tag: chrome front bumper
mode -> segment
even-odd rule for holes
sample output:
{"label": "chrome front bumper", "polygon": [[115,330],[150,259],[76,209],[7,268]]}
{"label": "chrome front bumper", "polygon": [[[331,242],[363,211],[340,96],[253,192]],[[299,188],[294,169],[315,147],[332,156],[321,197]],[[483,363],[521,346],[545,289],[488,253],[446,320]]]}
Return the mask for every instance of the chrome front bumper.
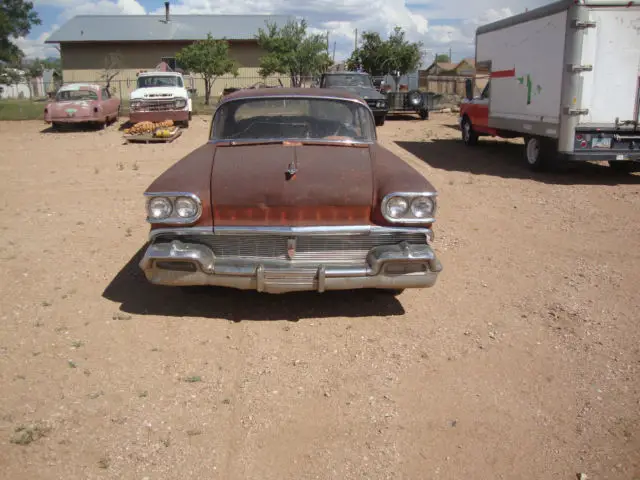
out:
{"label": "chrome front bumper", "polygon": [[366,288],[389,289],[421,288],[433,286],[442,267],[429,245],[404,242],[398,244],[373,247],[368,253],[365,266],[289,266],[272,262],[237,259],[217,260],[212,250],[205,245],[174,240],[166,243],[153,243],[147,249],[140,265],[147,279],[154,284],[176,286],[211,285],[270,293],[282,293],[296,291],[318,291]]}

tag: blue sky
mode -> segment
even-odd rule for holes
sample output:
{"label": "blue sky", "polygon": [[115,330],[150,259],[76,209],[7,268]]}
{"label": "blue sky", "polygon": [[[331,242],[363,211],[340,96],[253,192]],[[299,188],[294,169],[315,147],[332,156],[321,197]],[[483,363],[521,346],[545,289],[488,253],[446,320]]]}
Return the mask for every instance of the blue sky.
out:
{"label": "blue sky", "polygon": [[[221,2],[217,0],[171,0],[171,11],[176,14],[198,13],[221,14],[284,14],[300,16],[306,19],[312,32],[329,32],[331,42],[336,41],[336,61],[348,56],[353,48],[355,31],[373,30],[385,35],[396,25],[402,26],[411,41],[422,41],[424,45],[424,63],[430,63],[436,53],[444,53],[452,50],[454,61],[473,54],[473,43],[475,28],[479,25],[549,3],[550,0],[318,0],[235,0],[231,2]],[[164,9],[164,0],[35,0],[35,8],[44,24],[34,28],[27,38],[18,39],[18,44],[29,57],[57,56],[57,51],[54,46],[42,43],[53,31],[74,15],[85,14],[137,14],[162,13]]]}

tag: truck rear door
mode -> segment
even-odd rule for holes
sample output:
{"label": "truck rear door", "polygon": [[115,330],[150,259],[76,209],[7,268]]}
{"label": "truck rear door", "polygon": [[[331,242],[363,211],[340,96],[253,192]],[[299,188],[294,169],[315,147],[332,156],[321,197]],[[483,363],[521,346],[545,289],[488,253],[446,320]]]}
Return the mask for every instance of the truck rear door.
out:
{"label": "truck rear door", "polygon": [[581,100],[578,104],[589,110],[588,114],[581,117],[580,123],[595,126],[613,126],[617,119],[621,122],[638,121],[640,98],[640,5],[622,7],[598,6],[588,7],[590,20],[595,23],[595,27],[589,28],[585,31],[582,53],[582,65],[592,65],[593,70],[582,74],[583,82]]}

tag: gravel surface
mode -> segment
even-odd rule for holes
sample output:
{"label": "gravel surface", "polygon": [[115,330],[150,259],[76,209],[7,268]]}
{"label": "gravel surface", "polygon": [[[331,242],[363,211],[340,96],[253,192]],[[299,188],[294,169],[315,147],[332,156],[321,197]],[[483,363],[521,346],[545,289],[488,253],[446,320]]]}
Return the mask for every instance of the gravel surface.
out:
{"label": "gravel surface", "polygon": [[435,114],[427,121],[391,117],[379,131],[381,142],[427,176],[441,192],[435,246],[445,268],[434,289],[405,291],[398,299],[366,291],[276,295],[217,289],[194,295],[147,284],[136,265],[147,236],[142,192],[157,175],[206,139],[209,118],[197,118],[179,140],[167,145],[125,145],[115,125],[103,131],[50,133],[41,122],[1,123],[0,200],[0,283],[0,478],[7,479],[336,479],[574,479],[582,472],[590,479],[637,479],[640,473],[640,175],[617,175],[604,165],[584,164],[563,172],[531,174],[523,163],[518,142],[484,141],[474,150],[461,144],[453,115]]}

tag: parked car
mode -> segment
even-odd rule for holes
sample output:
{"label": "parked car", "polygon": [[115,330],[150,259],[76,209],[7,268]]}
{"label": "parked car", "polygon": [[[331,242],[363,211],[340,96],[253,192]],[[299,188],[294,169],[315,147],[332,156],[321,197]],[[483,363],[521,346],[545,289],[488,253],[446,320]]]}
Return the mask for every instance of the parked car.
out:
{"label": "parked car", "polygon": [[436,210],[436,190],[427,179],[377,141],[373,114],[363,99],[344,90],[300,88],[243,90],[224,97],[214,113],[208,140],[158,177],[146,190],[147,220],[151,225],[148,247],[139,265],[151,283],[176,286],[214,285],[274,293],[305,290],[318,291],[363,288],[374,288],[396,293],[403,289],[433,286],[442,267],[430,245]]}
{"label": "parked car", "polygon": [[57,92],[54,99],[46,104],[44,111],[44,120],[47,124],[51,124],[53,128],[57,128],[64,124],[90,123],[102,128],[107,124],[117,120],[120,112],[120,98],[111,95],[106,88],[96,84],[76,83],[71,83],[62,86]]}
{"label": "parked car", "polygon": [[376,125],[381,126],[384,124],[388,110],[389,110],[386,97],[377,90],[369,74],[360,72],[334,72],[322,74],[320,81],[320,88],[343,89],[351,92],[359,96],[364,99],[374,115]]}

